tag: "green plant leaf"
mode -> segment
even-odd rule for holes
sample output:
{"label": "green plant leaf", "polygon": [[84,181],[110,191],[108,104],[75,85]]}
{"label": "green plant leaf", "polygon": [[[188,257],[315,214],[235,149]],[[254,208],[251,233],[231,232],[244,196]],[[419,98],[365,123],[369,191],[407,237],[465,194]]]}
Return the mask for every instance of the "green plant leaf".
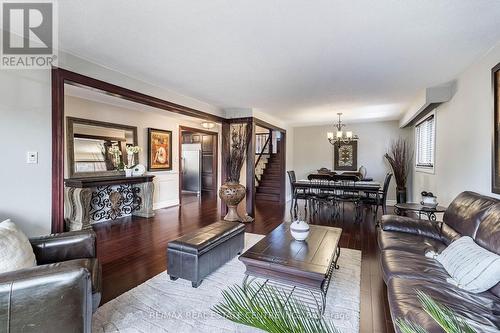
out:
{"label": "green plant leaf", "polygon": [[[446,333],[476,333],[463,318],[458,316],[449,308],[437,302],[425,293],[419,290],[416,290],[417,296],[422,305],[423,310],[433,318]],[[405,319],[400,318],[396,320],[396,324],[402,333],[427,333],[427,331],[420,326]]]}
{"label": "green plant leaf", "polygon": [[296,299],[293,295],[289,296],[286,291],[276,287],[256,282],[254,283],[249,283],[243,286],[235,285],[227,289],[222,291],[223,300],[212,308],[213,311],[223,317],[234,322],[261,329],[271,333],[341,333],[333,325],[325,320],[322,316],[318,318],[317,314],[306,305]]}

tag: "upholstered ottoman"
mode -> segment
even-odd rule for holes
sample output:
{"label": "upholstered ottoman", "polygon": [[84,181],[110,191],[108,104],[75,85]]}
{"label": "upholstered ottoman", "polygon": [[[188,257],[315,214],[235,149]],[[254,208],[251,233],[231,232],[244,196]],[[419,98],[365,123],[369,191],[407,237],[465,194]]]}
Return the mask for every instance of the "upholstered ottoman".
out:
{"label": "upholstered ottoman", "polygon": [[169,243],[167,247],[168,265],[168,273],[172,281],[181,278],[191,281],[194,288],[198,287],[201,283],[202,279],[223,265],[237,255],[240,254],[244,247],[244,233],[245,227],[243,224],[235,222],[219,221],[181,237]]}

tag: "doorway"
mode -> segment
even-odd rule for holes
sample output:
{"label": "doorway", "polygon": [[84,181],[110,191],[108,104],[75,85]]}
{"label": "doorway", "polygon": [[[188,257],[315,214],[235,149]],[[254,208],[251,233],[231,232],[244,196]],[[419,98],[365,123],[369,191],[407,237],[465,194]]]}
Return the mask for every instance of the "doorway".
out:
{"label": "doorway", "polygon": [[191,202],[196,198],[202,200],[208,197],[212,199],[217,196],[218,182],[218,133],[184,126],[179,126],[179,195],[181,204]]}
{"label": "doorway", "polygon": [[[226,122],[224,118],[188,107],[177,104],[148,95],[80,74],[59,68],[53,68],[52,71],[52,233],[63,232],[65,228],[64,209],[64,193],[65,165],[66,161],[65,150],[65,123],[66,119],[64,103],[65,95],[65,90],[70,86],[74,86],[88,88],[93,91],[103,93],[103,95],[117,97],[126,101],[134,102],[145,106],[154,108],[169,113],[202,121],[212,122],[218,124],[222,124]],[[217,187],[217,182],[215,182],[213,187]]]}

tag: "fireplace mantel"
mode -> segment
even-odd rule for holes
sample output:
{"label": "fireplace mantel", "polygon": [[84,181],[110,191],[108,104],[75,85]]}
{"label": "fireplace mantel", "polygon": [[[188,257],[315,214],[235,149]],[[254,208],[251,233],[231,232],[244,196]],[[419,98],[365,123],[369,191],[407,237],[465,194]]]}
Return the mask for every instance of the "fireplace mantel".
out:
{"label": "fireplace mantel", "polygon": [[154,187],[153,180],[154,176],[149,175],[135,177],[115,176],[85,177],[65,179],[64,217],[67,230],[71,230],[90,229],[92,223],[115,219],[130,215],[144,217],[148,218],[154,216],[153,207],[153,197]]}

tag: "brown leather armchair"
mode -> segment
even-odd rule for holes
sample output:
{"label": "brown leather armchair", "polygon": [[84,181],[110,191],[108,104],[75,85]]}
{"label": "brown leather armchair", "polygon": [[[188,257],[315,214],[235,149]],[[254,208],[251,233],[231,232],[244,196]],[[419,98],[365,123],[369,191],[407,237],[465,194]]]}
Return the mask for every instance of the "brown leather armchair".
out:
{"label": "brown leather armchair", "polygon": [[0,274],[0,331],[13,332],[21,331],[26,332],[91,332],[91,324],[92,314],[98,307],[101,297],[101,268],[96,256],[96,236],[92,230],[62,233],[30,239],[37,262],[36,267]]}

